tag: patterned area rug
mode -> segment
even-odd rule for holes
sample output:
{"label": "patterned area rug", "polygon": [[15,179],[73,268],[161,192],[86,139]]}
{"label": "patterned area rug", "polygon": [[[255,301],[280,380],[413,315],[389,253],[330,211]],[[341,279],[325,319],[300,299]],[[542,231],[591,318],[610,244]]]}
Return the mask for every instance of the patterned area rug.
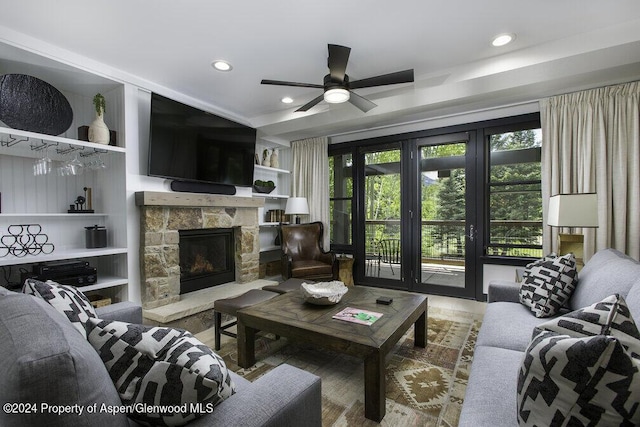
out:
{"label": "patterned area rug", "polygon": [[[457,426],[467,383],[474,347],[482,315],[430,307],[428,314],[428,343],[426,349],[413,348],[413,327],[402,337],[387,358],[386,416],[379,425],[386,426]],[[226,343],[218,353],[222,356],[230,369],[249,380],[253,381],[276,366],[287,363],[322,377],[323,412],[323,426],[375,426],[379,424],[364,418],[364,385],[363,362],[359,359],[309,345],[289,342],[284,338],[276,341],[267,336],[258,339],[256,343],[256,357],[258,361],[252,368],[244,369],[238,367],[235,341]]]}

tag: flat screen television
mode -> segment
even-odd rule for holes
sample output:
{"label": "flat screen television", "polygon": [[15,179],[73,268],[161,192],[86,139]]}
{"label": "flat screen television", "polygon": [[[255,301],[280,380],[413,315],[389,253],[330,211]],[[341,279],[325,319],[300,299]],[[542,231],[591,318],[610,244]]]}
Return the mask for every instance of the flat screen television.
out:
{"label": "flat screen television", "polygon": [[183,104],[153,93],[151,99],[151,120],[149,152],[148,175],[187,182],[248,186],[252,186],[255,154],[256,130],[252,128]]}

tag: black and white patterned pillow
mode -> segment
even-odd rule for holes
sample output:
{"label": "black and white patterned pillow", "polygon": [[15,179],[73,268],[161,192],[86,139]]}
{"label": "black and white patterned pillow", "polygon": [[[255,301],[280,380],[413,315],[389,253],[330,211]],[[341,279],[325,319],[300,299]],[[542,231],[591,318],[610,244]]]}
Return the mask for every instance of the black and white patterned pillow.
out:
{"label": "black and white patterned pillow", "polygon": [[44,299],[58,311],[66,316],[77,330],[85,337],[87,336],[86,329],[86,323],[89,318],[97,318],[96,311],[86,296],[75,287],[66,285],[62,285],[52,281],[43,282],[33,279],[27,279],[24,284],[22,292],[31,295]]}
{"label": "black and white patterned pillow", "polygon": [[[545,330],[577,337],[586,337],[598,335],[606,335],[615,337],[630,351],[634,351],[640,342],[640,333],[632,317],[628,306],[624,298],[618,294],[614,294],[590,306],[582,308],[538,325],[536,329]],[[634,356],[640,358],[640,353],[635,353]]]}
{"label": "black and white patterned pillow", "polygon": [[598,303],[540,325],[535,329],[532,341],[527,348],[519,373],[517,392],[519,426],[546,425],[640,425],[640,334],[622,297],[614,295]]}
{"label": "black and white patterned pillow", "polygon": [[520,289],[519,298],[521,303],[529,307],[536,317],[548,317],[556,315],[569,299],[575,288],[577,277],[576,260],[572,253],[558,257],[552,254],[542,259],[527,265],[523,274],[523,279]]}
{"label": "black and white patterned pillow", "polygon": [[124,405],[141,406],[162,405],[181,409],[175,412],[161,412],[133,413],[128,415],[138,422],[150,425],[171,426],[183,425],[196,418],[212,411],[214,407],[228,397],[235,393],[235,386],[222,358],[188,332],[178,329],[162,327],[152,327],[116,321],[106,321],[92,318],[88,323],[88,339],[92,346],[97,350],[111,377]]}

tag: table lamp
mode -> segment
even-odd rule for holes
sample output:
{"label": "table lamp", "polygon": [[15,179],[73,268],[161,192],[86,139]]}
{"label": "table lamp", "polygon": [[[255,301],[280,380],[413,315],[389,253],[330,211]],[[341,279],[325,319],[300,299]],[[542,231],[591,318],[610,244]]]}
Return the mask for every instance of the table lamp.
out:
{"label": "table lamp", "polygon": [[[548,211],[547,224],[554,227],[569,227],[592,228],[598,227],[597,197],[597,193],[581,193],[579,194],[561,194],[553,196],[549,199],[549,207]],[[563,255],[571,252],[575,255],[577,265],[583,266],[584,248],[584,234],[570,234],[558,233],[558,254]]]}
{"label": "table lamp", "polygon": [[305,215],[309,214],[309,209],[306,197],[289,197],[287,201],[285,209],[285,215],[297,215],[295,221],[296,224],[300,224],[300,215]]}

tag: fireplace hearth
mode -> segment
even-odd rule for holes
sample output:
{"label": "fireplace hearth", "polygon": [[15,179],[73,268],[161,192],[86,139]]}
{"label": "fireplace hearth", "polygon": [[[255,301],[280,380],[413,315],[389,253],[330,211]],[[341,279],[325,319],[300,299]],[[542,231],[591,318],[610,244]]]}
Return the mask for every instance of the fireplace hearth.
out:
{"label": "fireplace hearth", "polygon": [[233,228],[218,228],[210,229],[179,230],[180,274],[180,294],[191,292],[230,282],[235,280],[235,269],[234,232]]}

